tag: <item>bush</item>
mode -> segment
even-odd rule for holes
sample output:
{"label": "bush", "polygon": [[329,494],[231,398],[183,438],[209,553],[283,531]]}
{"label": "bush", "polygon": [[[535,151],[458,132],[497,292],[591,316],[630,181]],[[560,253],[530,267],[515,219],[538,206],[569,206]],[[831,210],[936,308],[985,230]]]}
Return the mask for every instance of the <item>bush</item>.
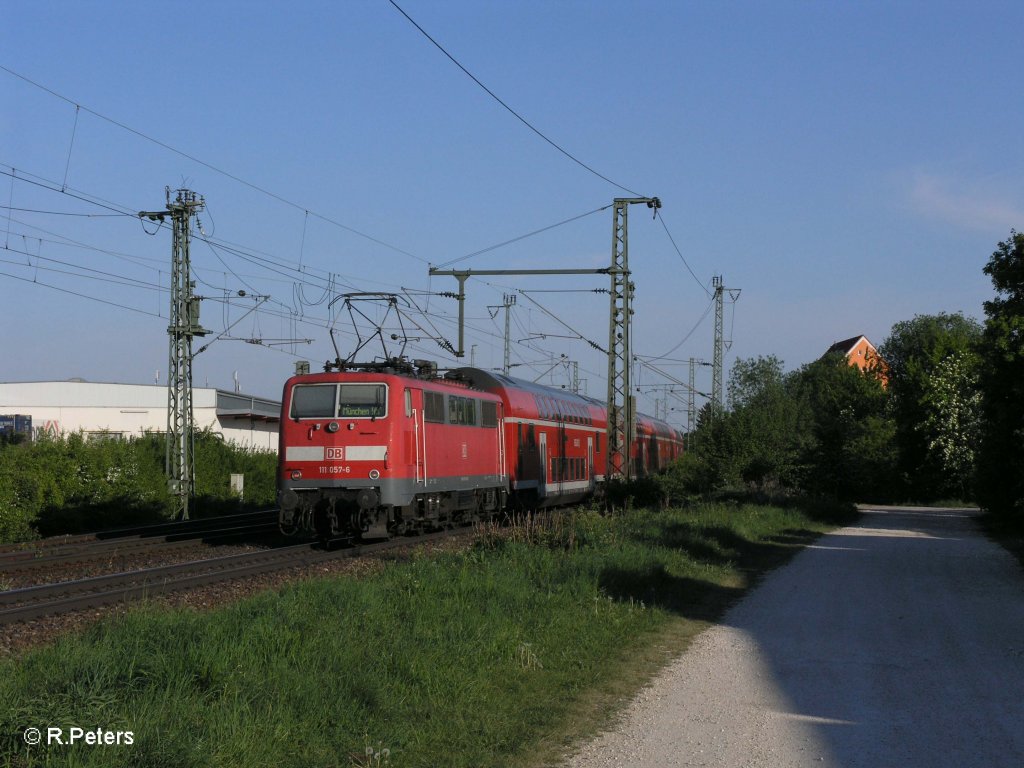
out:
{"label": "bush", "polygon": [[720,478],[715,467],[705,454],[691,451],[670,464],[664,473],[656,477],[656,481],[660,487],[662,493],[669,505],[678,505],[697,497],[707,498],[720,487]]}
{"label": "bush", "polygon": [[[118,526],[158,522],[168,519],[174,509],[164,473],[165,443],[162,434],[126,439],[85,439],[81,433],[58,438],[42,436],[33,443],[0,445],[0,542],[22,541],[44,535],[83,532]],[[208,432],[196,436],[197,489],[196,514],[200,516],[268,506],[274,502],[276,455],[226,444]],[[230,494],[229,474],[242,473],[246,477],[245,504]]]}

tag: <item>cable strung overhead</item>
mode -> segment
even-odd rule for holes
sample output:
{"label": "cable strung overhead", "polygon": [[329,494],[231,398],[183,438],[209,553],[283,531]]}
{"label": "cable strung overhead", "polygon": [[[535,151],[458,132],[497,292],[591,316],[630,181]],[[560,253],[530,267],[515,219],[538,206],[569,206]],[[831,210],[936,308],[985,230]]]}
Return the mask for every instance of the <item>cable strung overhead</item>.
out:
{"label": "cable strung overhead", "polygon": [[394,0],[389,0],[392,6],[400,13],[428,40],[493,99],[540,138],[566,157],[595,176],[618,188],[636,197],[643,197],[640,194],[614,181],[596,170],[579,159],[547,136],[500,98],[476,77],[402,9]]}
{"label": "cable strung overhead", "polygon": [[353,228],[327,216],[314,211],[307,206],[303,206],[269,190],[222,169],[193,155],[187,153],[103,114],[80,104],[57,92],[1,64],[1,70],[75,107],[77,128],[77,111],[82,110],[123,130],[193,162],[277,201],[365,239],[423,263],[428,263],[425,259],[398,247]]}

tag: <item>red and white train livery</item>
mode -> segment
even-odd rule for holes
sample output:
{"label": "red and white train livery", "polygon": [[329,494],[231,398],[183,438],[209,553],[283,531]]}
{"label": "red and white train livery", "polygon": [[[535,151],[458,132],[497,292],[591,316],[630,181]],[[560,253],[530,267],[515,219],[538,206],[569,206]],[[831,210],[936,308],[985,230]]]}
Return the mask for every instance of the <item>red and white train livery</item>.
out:
{"label": "red and white train livery", "polygon": [[[442,378],[431,376],[429,364],[416,369],[402,360],[345,371],[299,375],[286,381],[282,399],[278,482],[281,529],[289,533],[315,533],[322,538],[376,538],[480,519],[512,505],[528,509],[576,502],[596,493],[605,479],[607,414],[603,402],[476,368],[458,368]],[[630,458],[634,475],[639,476],[662,468],[682,453],[682,434],[663,422],[640,415]]]}

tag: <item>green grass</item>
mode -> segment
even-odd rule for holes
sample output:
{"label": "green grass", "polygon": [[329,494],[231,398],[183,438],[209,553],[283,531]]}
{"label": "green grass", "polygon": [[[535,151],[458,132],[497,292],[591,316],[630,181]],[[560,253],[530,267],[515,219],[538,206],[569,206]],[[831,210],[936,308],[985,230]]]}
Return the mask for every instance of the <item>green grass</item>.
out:
{"label": "green grass", "polygon": [[989,537],[1010,552],[1017,560],[1024,569],[1024,514],[1006,514],[1000,515],[985,511],[978,519],[982,528]]}
{"label": "green grass", "polygon": [[[475,546],[464,552],[394,561],[372,577],[312,580],[208,613],[141,608],[0,665],[0,764],[110,766],[461,766],[546,764],[569,741],[594,729],[608,703],[629,692],[707,621],[717,617],[756,575],[777,564],[830,523],[819,510],[733,504],[654,512],[639,510],[615,518],[582,512],[539,523],[527,520],[509,532],[485,531]],[[26,726],[133,731],[132,746],[24,746],[21,735]]]}

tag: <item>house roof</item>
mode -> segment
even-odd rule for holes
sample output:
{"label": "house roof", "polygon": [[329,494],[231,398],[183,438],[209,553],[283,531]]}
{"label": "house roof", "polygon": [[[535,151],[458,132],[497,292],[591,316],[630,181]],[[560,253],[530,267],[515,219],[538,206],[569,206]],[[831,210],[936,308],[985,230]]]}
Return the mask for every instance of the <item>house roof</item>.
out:
{"label": "house roof", "polygon": [[873,350],[875,348],[868,339],[863,335],[859,335],[848,339],[836,342],[826,350],[826,355],[837,352],[848,355],[859,342],[863,338]]}

